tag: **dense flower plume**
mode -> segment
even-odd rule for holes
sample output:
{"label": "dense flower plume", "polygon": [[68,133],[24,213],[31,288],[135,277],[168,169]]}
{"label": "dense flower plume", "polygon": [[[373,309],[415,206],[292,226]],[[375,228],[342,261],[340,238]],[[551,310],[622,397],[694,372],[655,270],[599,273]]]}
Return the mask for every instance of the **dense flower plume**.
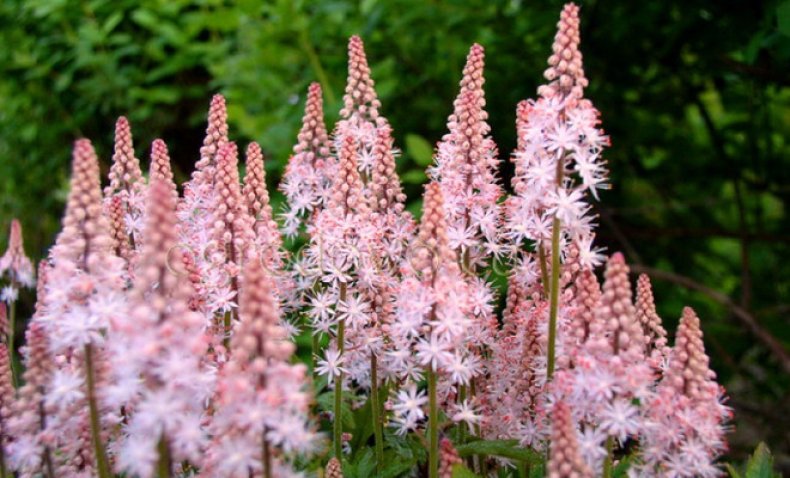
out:
{"label": "dense flower plume", "polygon": [[[7,251],[0,259],[0,278],[5,281],[0,308],[0,466],[3,477],[165,477],[430,476],[523,476],[525,465],[557,478],[611,476],[615,468],[632,476],[710,477],[722,474],[717,460],[727,449],[725,435],[731,414],[704,349],[701,319],[685,308],[673,341],[661,321],[649,277],[642,274],[635,284],[623,254],[605,255],[594,243],[595,216],[590,203],[606,185],[607,173],[601,150],[609,144],[591,100],[585,99],[578,6],[565,5],[538,98],[520,102],[516,109],[517,142],[511,195],[499,179],[500,161],[485,111],[484,48],[476,43],[469,51],[445,134],[437,144],[418,222],[408,211],[396,164],[398,152],[393,129],[384,117],[361,38],[350,38],[347,82],[339,122],[327,133],[321,87],[315,82],[308,90],[301,131],[279,187],[287,203],[280,217],[274,213],[267,183],[263,149],[257,142],[246,145],[242,176],[239,147],[229,136],[226,100],[219,94],[211,100],[205,137],[194,172],[180,195],[164,140],[153,141],[147,178],[133,149],[131,124],[123,117],[118,120],[108,184],[102,191],[98,156],[87,138],[74,143],[71,182],[61,233],[36,274],[24,250],[20,222],[13,221]],[[15,357],[15,304],[20,288],[36,286],[37,303],[25,331],[21,357]],[[299,253],[287,252],[283,235],[306,244]]]}

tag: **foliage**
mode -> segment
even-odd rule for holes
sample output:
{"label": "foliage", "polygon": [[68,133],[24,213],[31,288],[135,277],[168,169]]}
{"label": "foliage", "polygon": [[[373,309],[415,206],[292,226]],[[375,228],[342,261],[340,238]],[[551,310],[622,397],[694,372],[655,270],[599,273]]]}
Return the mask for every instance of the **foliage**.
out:
{"label": "foliage", "polygon": [[[105,168],[109,166],[112,122],[121,114],[130,116],[140,157],[147,157],[151,140],[160,136],[168,142],[180,181],[190,173],[203,132],[203,117],[211,91],[220,90],[228,97],[231,126],[236,137],[259,140],[266,151],[270,190],[279,177],[296,136],[306,85],[315,79],[323,84],[329,124],[335,121],[345,80],[345,38],[357,32],[365,39],[383,108],[404,151],[398,167],[415,211],[431,145],[441,137],[465,53],[474,40],[487,47],[490,124],[503,157],[514,149],[514,103],[534,94],[560,2],[426,2],[418,0],[223,2],[216,0],[135,1],[2,0],[0,8],[0,94],[0,225],[21,217],[30,249],[39,259],[54,236],[65,198],[69,144],[80,135],[94,138]],[[582,4],[585,67],[592,82],[588,93],[600,110],[614,145],[607,154],[616,190],[604,193],[598,241],[614,250],[623,250],[633,264],[670,271],[724,294],[726,299],[656,283],[668,329],[674,329],[673,315],[687,302],[710,320],[703,324],[720,381],[727,385],[738,420],[733,445],[737,457],[761,438],[771,443],[784,470],[789,466],[783,434],[790,426],[785,410],[790,379],[764,340],[756,338],[754,323],[787,350],[790,339],[786,319],[790,272],[780,265],[790,252],[787,214],[790,147],[785,133],[790,126],[790,77],[785,66],[790,58],[790,1],[746,2],[681,1],[655,2],[620,2],[601,0]],[[749,326],[738,309],[754,320]]]}

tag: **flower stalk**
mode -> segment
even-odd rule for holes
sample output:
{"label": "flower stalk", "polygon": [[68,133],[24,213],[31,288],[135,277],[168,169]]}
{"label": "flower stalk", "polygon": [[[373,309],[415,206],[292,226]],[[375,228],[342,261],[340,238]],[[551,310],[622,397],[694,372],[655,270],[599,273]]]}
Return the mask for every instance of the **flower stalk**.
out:
{"label": "flower stalk", "polygon": [[376,464],[377,473],[382,473],[384,462],[384,444],[381,415],[379,392],[377,357],[375,353],[371,353],[371,404],[374,432]]}
{"label": "flower stalk", "polygon": [[437,390],[437,374],[429,364],[427,375],[428,384],[429,406],[429,478],[438,478],[439,456],[439,445],[438,432],[439,426],[438,421]]}
{"label": "flower stalk", "polygon": [[95,375],[95,370],[93,352],[93,345],[87,344],[84,349],[88,395],[87,394],[89,408],[91,435],[99,478],[110,478],[111,475],[105,449],[102,442],[99,413],[96,396]]}
{"label": "flower stalk", "polygon": [[[343,381],[343,374],[342,369],[338,369],[335,379],[334,416],[333,430],[334,448],[335,457],[342,462],[342,403]],[[340,318],[337,329],[337,334],[338,360],[342,359],[344,350],[345,332],[345,320]],[[340,302],[346,301],[346,296],[347,288],[346,283],[340,283]]]}

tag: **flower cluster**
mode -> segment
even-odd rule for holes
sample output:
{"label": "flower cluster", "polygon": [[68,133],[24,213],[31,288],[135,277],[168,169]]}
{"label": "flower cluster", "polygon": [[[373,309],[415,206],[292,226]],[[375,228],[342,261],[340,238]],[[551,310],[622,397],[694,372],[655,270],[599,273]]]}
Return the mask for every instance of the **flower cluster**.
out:
{"label": "flower cluster", "polygon": [[[388,476],[467,476],[512,476],[510,458],[530,456],[553,478],[610,476],[615,466],[628,467],[629,476],[718,476],[730,412],[705,352],[700,320],[691,309],[684,309],[673,345],[658,313],[649,277],[641,275],[633,288],[629,266],[620,252],[607,257],[594,244],[595,219],[590,202],[606,184],[607,172],[601,154],[609,139],[599,128],[598,112],[583,94],[587,84],[580,51],[579,8],[570,3],[563,10],[539,98],[518,103],[513,194],[508,195],[498,178],[500,163],[485,108],[483,47],[475,43],[469,51],[446,134],[437,145],[418,222],[405,210],[406,197],[397,174],[394,132],[384,116],[361,39],[355,35],[349,42],[348,80],[339,121],[328,135],[319,84],[308,88],[302,128],[279,188],[286,198],[282,229],[271,207],[261,144],[246,145],[244,176],[240,175],[239,146],[229,138],[225,98],[218,94],[211,100],[206,135],[194,173],[179,195],[165,141],[153,141],[147,179],[136,158],[129,121],[118,119],[109,184],[102,192],[99,161],[88,139],[74,144],[71,183],[61,234],[38,270],[36,307],[25,333],[22,374],[14,370],[15,290],[34,285],[33,265],[25,255],[19,222],[12,223],[8,251],[0,260],[0,274],[9,278],[0,308],[0,468],[23,477],[274,477],[367,475]],[[281,234],[307,244],[297,255],[287,251]],[[508,279],[501,314],[493,283]]]}

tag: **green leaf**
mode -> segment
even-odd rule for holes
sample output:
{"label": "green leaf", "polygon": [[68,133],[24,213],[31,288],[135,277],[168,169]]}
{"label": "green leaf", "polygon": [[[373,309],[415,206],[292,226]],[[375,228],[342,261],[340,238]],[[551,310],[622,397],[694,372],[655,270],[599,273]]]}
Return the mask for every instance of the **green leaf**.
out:
{"label": "green leaf", "polygon": [[393,478],[405,475],[414,465],[414,460],[408,460],[405,461],[401,460],[389,460],[380,475],[380,478]]}
{"label": "green leaf", "polygon": [[406,145],[406,152],[416,163],[422,166],[427,166],[432,163],[433,149],[429,142],[421,136],[416,134],[411,133],[406,135],[405,139]]}
{"label": "green leaf", "polygon": [[728,473],[731,478],[742,478],[742,474],[732,465],[728,463],[725,465]]}
{"label": "green leaf", "polygon": [[619,461],[612,471],[612,478],[625,478],[630,467],[634,460],[634,456],[630,455],[623,458]]}
{"label": "green leaf", "polygon": [[452,473],[452,478],[478,478],[478,476],[470,470],[463,464],[457,464],[453,466]]}
{"label": "green leaf", "polygon": [[420,184],[424,183],[427,178],[425,172],[422,170],[417,169],[413,169],[408,171],[401,175],[401,181],[405,184]]}
{"label": "green leaf", "polygon": [[769,449],[765,443],[761,442],[758,445],[754,453],[749,460],[746,467],[744,478],[772,478],[780,476],[779,474],[775,474],[773,470],[773,457]]}
{"label": "green leaf", "polygon": [[[344,431],[347,431],[355,429],[355,424],[354,415],[349,404],[349,398],[345,392],[344,394],[341,409],[341,417]],[[317,401],[321,410],[334,413],[334,391],[329,391],[318,396]]]}
{"label": "green leaf", "polygon": [[522,461],[529,463],[530,465],[542,462],[542,458],[540,454],[532,450],[524,448],[519,445],[517,440],[479,440],[457,446],[456,449],[461,457],[471,456],[476,454],[481,455],[490,455]]}

